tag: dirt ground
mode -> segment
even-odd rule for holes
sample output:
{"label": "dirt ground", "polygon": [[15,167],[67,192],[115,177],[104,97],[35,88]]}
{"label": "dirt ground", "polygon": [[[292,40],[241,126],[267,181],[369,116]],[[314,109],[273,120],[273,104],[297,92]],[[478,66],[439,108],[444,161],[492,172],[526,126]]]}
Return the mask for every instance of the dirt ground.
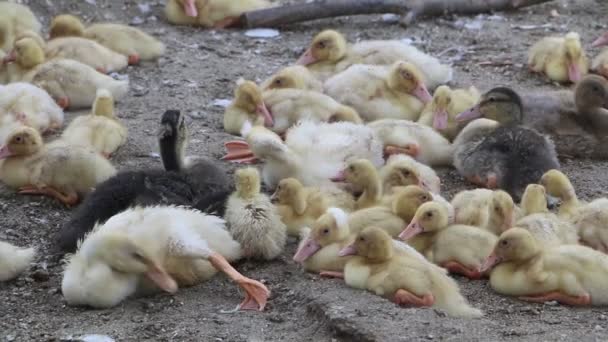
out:
{"label": "dirt ground", "polygon": [[[291,241],[283,257],[271,263],[244,262],[237,266],[244,274],[264,281],[273,292],[266,311],[221,314],[219,310],[232,308],[242,299],[235,286],[221,275],[204,284],[181,290],[176,294],[131,299],[112,309],[101,310],[67,307],[60,291],[62,265],[58,257],[51,254],[52,238],[68,218],[71,212],[50,199],[18,196],[3,186],[0,190],[0,239],[23,246],[38,245],[39,254],[34,265],[17,280],[0,284],[0,341],[57,341],[84,334],[106,334],[117,340],[188,341],[397,341],[424,340],[481,341],[604,341],[608,339],[608,310],[600,308],[579,309],[555,305],[529,304],[495,294],[486,282],[458,278],[463,292],[473,305],[485,311],[486,317],[476,320],[451,319],[429,309],[402,309],[374,295],[346,288],[340,281],[323,279],[303,272],[291,261],[296,241]],[[157,62],[127,69],[131,84],[130,96],[118,105],[119,115],[130,128],[128,144],[118,152],[113,160],[120,170],[161,167],[156,138],[158,118],[166,109],[177,108],[188,114],[192,139],[188,154],[221,157],[224,143],[230,136],[222,132],[222,107],[213,104],[216,99],[231,99],[235,79],[242,77],[260,81],[281,67],[295,61],[314,34],[324,28],[338,28],[352,41],[363,39],[411,39],[425,50],[455,64],[455,85],[466,86],[474,84],[484,91],[502,83],[523,91],[553,88],[538,76],[530,75],[525,68],[526,50],[538,38],[551,33],[579,32],[587,45],[606,28],[607,1],[603,0],[560,0],[514,13],[482,18],[448,17],[420,22],[408,28],[382,20],[380,15],[323,20],[282,28],[280,37],[268,39],[249,38],[241,31],[209,31],[168,25],[163,18],[163,0],[96,0],[25,0],[46,25],[54,15],[66,12],[83,16],[89,20],[134,23],[157,36],[168,45],[167,55]],[[570,177],[584,199],[608,195],[608,162],[562,159],[563,168]],[[449,196],[466,187],[452,168],[439,171]],[[504,66],[479,66],[484,61],[514,62]],[[560,16],[549,16],[554,9]],[[533,29],[526,25],[545,25]]]}

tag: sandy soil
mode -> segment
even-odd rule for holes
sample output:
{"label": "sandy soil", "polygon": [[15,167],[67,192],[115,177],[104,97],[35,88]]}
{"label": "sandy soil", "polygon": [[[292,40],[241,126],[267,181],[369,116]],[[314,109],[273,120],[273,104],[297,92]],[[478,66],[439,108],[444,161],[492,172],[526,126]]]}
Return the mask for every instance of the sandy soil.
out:
{"label": "sandy soil", "polygon": [[[248,312],[221,315],[220,310],[233,308],[242,298],[230,281],[220,276],[207,283],[180,291],[175,296],[163,295],[129,300],[109,311],[67,307],[60,293],[62,265],[58,257],[50,253],[52,238],[71,213],[50,199],[18,196],[3,186],[0,190],[0,238],[22,246],[37,245],[41,251],[35,263],[20,279],[0,285],[0,340],[5,341],[53,341],[91,333],[107,334],[118,340],[191,341],[390,341],[425,340],[478,341],[604,341],[608,339],[608,311],[600,308],[578,309],[554,305],[527,304],[493,293],[486,282],[457,279],[470,303],[488,313],[483,319],[469,321],[449,318],[428,309],[402,309],[374,295],[349,289],[336,280],[326,280],[304,273],[290,260],[296,246],[293,240],[282,258],[269,263],[244,262],[237,267],[247,275],[264,281],[273,292],[266,311],[262,313]],[[230,138],[221,128],[222,107],[213,105],[214,99],[231,99],[234,82],[239,76],[260,81],[280,67],[294,61],[317,31],[331,27],[343,31],[351,41],[360,39],[411,38],[430,53],[437,54],[458,46],[460,51],[448,51],[440,57],[446,61],[463,52],[468,52],[455,60],[455,84],[465,86],[472,83],[484,91],[501,83],[520,89],[553,88],[540,77],[528,74],[524,65],[527,48],[539,37],[552,33],[579,32],[587,44],[606,28],[607,1],[601,0],[561,0],[512,14],[498,13],[499,17],[483,16],[481,29],[466,29],[472,18],[450,17],[421,22],[407,29],[374,16],[324,20],[282,28],[280,37],[269,39],[248,38],[240,31],[209,31],[168,25],[163,18],[161,0],[147,1],[151,12],[144,13],[134,0],[97,0],[97,8],[88,1],[59,0],[26,0],[45,24],[56,14],[67,12],[84,16],[88,19],[141,23],[140,27],[156,35],[168,45],[168,54],[159,61],[126,70],[132,83],[131,96],[118,106],[120,116],[131,130],[128,144],[112,159],[121,170],[160,167],[156,138],[157,122],[164,109],[177,108],[188,113],[192,138],[189,154],[219,157],[223,154],[223,142]],[[562,160],[563,168],[571,176],[582,197],[587,199],[606,195],[608,162]],[[453,170],[439,170],[449,196],[466,186]],[[479,62],[512,60],[512,66],[478,66]],[[549,27],[529,29],[524,25],[542,25]],[[559,13],[558,18],[549,15],[553,8]]]}

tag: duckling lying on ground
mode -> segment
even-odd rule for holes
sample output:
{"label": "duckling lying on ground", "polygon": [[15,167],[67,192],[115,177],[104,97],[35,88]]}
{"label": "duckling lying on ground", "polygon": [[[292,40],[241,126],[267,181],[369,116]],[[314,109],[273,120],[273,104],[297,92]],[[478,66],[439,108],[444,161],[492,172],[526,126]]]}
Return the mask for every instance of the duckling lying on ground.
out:
{"label": "duckling lying on ground", "polygon": [[517,209],[510,195],[505,192],[500,190],[494,191],[486,189],[475,189],[462,191],[455,195],[451,202],[454,208],[455,214],[455,223],[479,227],[497,236],[507,229],[511,228],[518,217]]}
{"label": "duckling lying on ground", "polygon": [[0,281],[7,281],[13,279],[26,270],[33,259],[36,252],[35,248],[20,248],[3,241],[0,241]]}
{"label": "duckling lying on ground", "polygon": [[433,193],[440,194],[441,181],[433,169],[426,165],[417,161],[408,155],[402,154],[391,155],[387,160],[386,163],[380,170],[380,176],[382,183],[383,193],[386,195],[391,194],[394,187],[413,185],[417,185],[427,189]]}
{"label": "duckling lying on ground", "polygon": [[318,80],[306,67],[299,65],[295,65],[293,66],[289,66],[282,69],[270,77],[261,84],[261,88],[265,90],[290,88],[315,91],[322,93],[323,91],[323,83]]}
{"label": "duckling lying on ground", "polygon": [[545,37],[533,45],[529,51],[528,64],[531,71],[545,73],[550,80],[558,82],[568,82],[577,83],[588,71],[589,66],[588,60],[582,47],[578,33],[571,32],[562,37]]}
{"label": "duckling lying on ground", "polygon": [[18,119],[25,125],[33,128],[42,133],[52,130],[58,129],[63,126],[64,118],[64,112],[49,95],[45,90],[28,83],[16,82],[5,85],[0,85],[0,116],[7,115],[11,115]]}
{"label": "duckling lying on ground", "polygon": [[32,11],[27,6],[14,2],[4,1],[0,3],[0,25],[0,36],[2,39],[0,42],[0,49],[8,53],[12,48],[16,37],[21,33],[28,30],[36,33],[40,33],[42,26],[41,24]]}
{"label": "duckling lying on ground", "polygon": [[253,81],[247,81],[243,79],[238,79],[233,102],[226,108],[223,120],[224,130],[231,134],[239,135],[245,121],[249,121],[253,125],[264,125],[271,128],[274,124],[274,120],[267,108],[263,100],[261,89]]}
{"label": "duckling lying on ground", "polygon": [[265,0],[233,0],[229,1],[221,0],[169,0],[166,5],[165,10],[166,17],[170,23],[180,25],[189,25],[200,26],[208,28],[225,28],[235,24],[241,14],[245,12],[265,8],[270,6],[269,2]]}
{"label": "duckling lying on ground", "polygon": [[353,185],[356,189],[360,189],[362,192],[356,202],[356,208],[359,210],[380,204],[382,197],[382,185],[377,171],[373,163],[366,159],[358,159],[349,162],[344,170],[339,175],[334,178],[335,181],[345,181]]}

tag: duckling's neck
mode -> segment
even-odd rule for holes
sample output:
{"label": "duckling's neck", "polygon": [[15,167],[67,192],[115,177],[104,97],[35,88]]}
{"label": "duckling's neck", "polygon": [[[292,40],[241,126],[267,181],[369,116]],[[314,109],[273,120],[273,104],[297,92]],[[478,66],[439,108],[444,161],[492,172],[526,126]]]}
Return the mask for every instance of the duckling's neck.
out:
{"label": "duckling's neck", "polygon": [[159,144],[161,158],[166,171],[179,171],[185,168],[184,156],[185,152],[185,143],[180,141],[180,139],[176,136],[177,133],[165,139],[160,139]]}
{"label": "duckling's neck", "polygon": [[303,215],[305,212],[307,208],[307,198],[308,192],[307,190],[302,188],[297,191],[295,195],[292,199],[291,204],[292,209],[299,215]]}
{"label": "duckling's neck", "polygon": [[579,207],[580,203],[573,187],[568,187],[563,193],[561,197],[562,202],[561,205],[560,209],[560,213],[571,213],[577,209]]}
{"label": "duckling's neck", "polygon": [[380,180],[376,177],[370,176],[366,183],[367,183],[362,194],[358,200],[359,205],[365,205],[376,202],[380,201],[381,197],[381,188],[382,188]]}

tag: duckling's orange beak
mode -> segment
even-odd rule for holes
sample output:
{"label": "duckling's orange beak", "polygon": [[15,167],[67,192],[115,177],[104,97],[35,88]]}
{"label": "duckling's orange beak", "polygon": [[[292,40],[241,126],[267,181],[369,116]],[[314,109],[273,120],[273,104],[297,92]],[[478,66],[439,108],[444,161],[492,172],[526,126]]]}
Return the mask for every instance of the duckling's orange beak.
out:
{"label": "duckling's orange beak", "polygon": [[5,159],[11,156],[12,154],[12,153],[9,148],[8,145],[3,145],[5,146],[0,147],[0,160],[3,159]]}
{"label": "duckling's orange beak", "polygon": [[593,42],[591,46],[594,47],[598,47],[606,45],[608,45],[608,33],[605,33]]}
{"label": "duckling's orange beak", "polygon": [[417,98],[423,103],[425,104],[431,101],[432,101],[432,96],[429,92],[427,88],[423,83],[419,82],[416,87],[412,92],[413,95]]}
{"label": "duckling's orange beak", "polygon": [[267,127],[272,127],[274,124],[274,120],[272,115],[266,106],[263,102],[257,106],[256,110],[257,114],[263,117],[264,119],[264,125]]}
{"label": "duckling's orange beak", "polygon": [[310,47],[309,49],[304,52],[296,62],[296,65],[302,65],[304,66],[315,63],[317,60],[314,56]]}
{"label": "duckling's orange beak", "polygon": [[478,118],[482,116],[479,105],[477,105],[467,110],[456,115],[456,121],[461,122],[470,120]]}
{"label": "duckling's orange beak", "polygon": [[579,82],[582,77],[582,75],[581,71],[579,67],[576,63],[572,62],[571,61],[568,65],[568,72],[569,80],[574,83],[575,83]]}
{"label": "duckling's orange beak", "polygon": [[13,50],[7,55],[3,58],[3,63],[6,64],[16,61],[17,53]]}
{"label": "duckling's orange beak", "polygon": [[185,0],[183,3],[183,8],[186,15],[190,17],[197,17],[198,15],[198,11],[195,5],[195,0]]}
{"label": "duckling's orange beak", "polygon": [[480,272],[483,273],[493,268],[495,265],[500,263],[500,259],[496,254],[494,250],[486,259],[483,263],[480,268]]}
{"label": "duckling's orange beak", "polygon": [[433,117],[433,128],[437,130],[443,130],[447,129],[448,125],[448,113],[446,109],[439,109],[434,112]]}
{"label": "duckling's orange beak", "polygon": [[329,179],[333,182],[344,182],[346,179],[346,175],[344,171],[344,170],[340,171],[333,177]]}
{"label": "duckling's orange beak", "polygon": [[300,247],[295,254],[293,258],[294,262],[302,263],[313,255],[319,250],[321,249],[321,245],[318,242],[311,238],[306,238],[306,240],[302,243]]}
{"label": "duckling's orange beak", "polygon": [[338,256],[342,257],[346,256],[355,255],[357,254],[357,250],[355,245],[354,244],[350,244],[352,245],[349,245],[339,251]]}
{"label": "duckling's orange beak", "polygon": [[175,293],[178,288],[176,281],[165,271],[163,267],[156,263],[152,262],[148,266],[148,270],[145,274],[148,278],[154,282],[158,287],[167,292],[171,293]]}
{"label": "duckling's orange beak", "polygon": [[423,228],[422,227],[416,220],[412,220],[412,222],[400,233],[398,237],[402,240],[406,241],[423,232]]}
{"label": "duckling's orange beak", "polygon": [[407,144],[403,147],[395,145],[386,145],[384,148],[384,152],[385,156],[390,156],[396,154],[406,154],[414,158],[418,157],[418,156],[420,152],[420,147],[418,144],[414,143],[409,143],[411,144]]}

